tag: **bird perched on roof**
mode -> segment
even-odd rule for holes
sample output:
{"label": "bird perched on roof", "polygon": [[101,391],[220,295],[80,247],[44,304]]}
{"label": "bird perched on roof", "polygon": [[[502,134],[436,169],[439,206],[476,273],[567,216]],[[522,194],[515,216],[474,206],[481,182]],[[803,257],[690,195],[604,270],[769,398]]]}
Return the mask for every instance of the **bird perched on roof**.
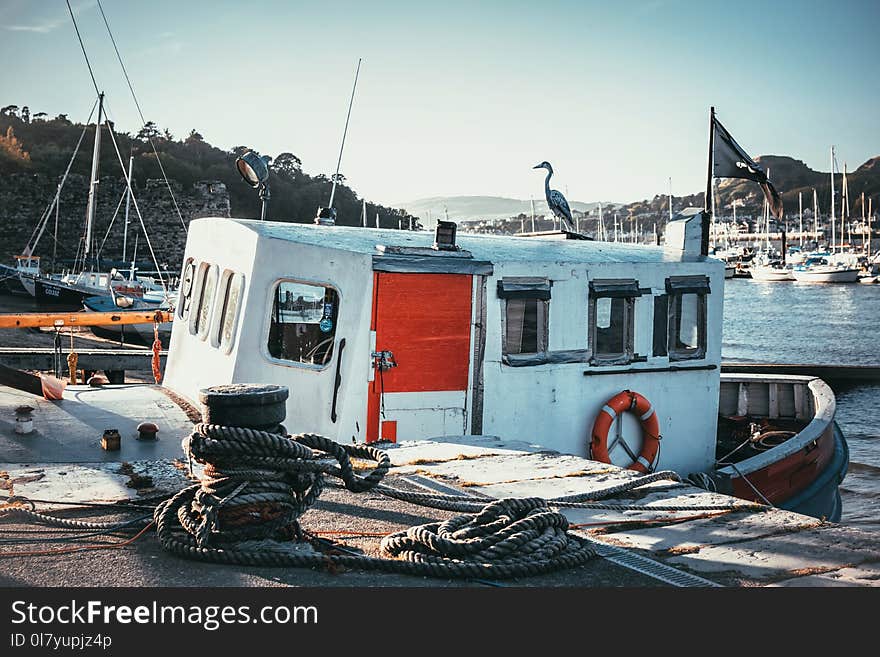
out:
{"label": "bird perched on roof", "polygon": [[573,229],[574,225],[569,205],[562,193],[557,190],[550,189],[549,185],[549,181],[553,174],[553,169],[549,162],[545,161],[532,168],[537,169],[542,168],[547,170],[547,174],[545,180],[545,195],[546,201],[550,209],[557,218],[569,229]]}

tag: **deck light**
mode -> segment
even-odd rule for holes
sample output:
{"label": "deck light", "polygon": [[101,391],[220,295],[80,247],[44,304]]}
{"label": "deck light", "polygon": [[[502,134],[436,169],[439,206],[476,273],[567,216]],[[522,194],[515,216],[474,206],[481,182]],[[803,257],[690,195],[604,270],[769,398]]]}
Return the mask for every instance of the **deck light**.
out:
{"label": "deck light", "polygon": [[269,164],[273,158],[266,156],[261,156],[252,151],[247,151],[236,159],[236,166],[238,171],[246,183],[259,190],[259,196],[262,202],[261,220],[265,220],[267,211],[268,202],[270,197],[269,186]]}
{"label": "deck light", "polygon": [[438,221],[435,234],[435,240],[432,248],[439,250],[458,250],[456,243],[456,233],[457,223],[448,221]]}

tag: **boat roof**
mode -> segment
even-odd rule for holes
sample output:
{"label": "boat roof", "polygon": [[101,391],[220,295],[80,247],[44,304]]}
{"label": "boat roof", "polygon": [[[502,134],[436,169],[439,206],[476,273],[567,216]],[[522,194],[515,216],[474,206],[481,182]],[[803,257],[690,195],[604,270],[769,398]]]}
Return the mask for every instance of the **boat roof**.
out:
{"label": "boat roof", "polygon": [[[531,237],[458,233],[455,242],[476,260],[493,262],[506,261],[549,262],[628,263],[653,263],[709,260],[701,256],[685,256],[667,251],[663,247],[577,239],[546,239]],[[434,231],[412,231],[342,226],[323,226],[307,224],[219,218],[196,219],[194,223],[206,221],[229,221],[240,225],[263,237],[369,255],[381,254],[376,246],[423,249],[430,248],[434,242]],[[440,251],[433,255],[456,257],[454,253]]]}

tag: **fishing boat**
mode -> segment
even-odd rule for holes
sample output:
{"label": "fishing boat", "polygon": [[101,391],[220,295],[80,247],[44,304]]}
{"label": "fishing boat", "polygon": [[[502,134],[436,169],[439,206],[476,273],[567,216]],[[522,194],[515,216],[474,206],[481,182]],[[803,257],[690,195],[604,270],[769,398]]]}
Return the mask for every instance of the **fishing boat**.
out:
{"label": "fishing boat", "polygon": [[343,443],[393,442],[455,436],[499,436],[644,472],[670,468],[711,489],[830,519],[840,517],[838,486],[847,466],[845,441],[834,423],[834,395],[822,381],[808,377],[722,376],[720,370],[724,264],[699,253],[704,212],[688,210],[669,225],[665,247],[507,236],[461,235],[441,221],[433,240],[429,233],[214,218],[193,220],[187,242],[180,297],[176,306],[164,384],[181,397],[197,401],[201,388],[250,380],[288,386],[292,393],[286,403],[289,432],[316,432]]}

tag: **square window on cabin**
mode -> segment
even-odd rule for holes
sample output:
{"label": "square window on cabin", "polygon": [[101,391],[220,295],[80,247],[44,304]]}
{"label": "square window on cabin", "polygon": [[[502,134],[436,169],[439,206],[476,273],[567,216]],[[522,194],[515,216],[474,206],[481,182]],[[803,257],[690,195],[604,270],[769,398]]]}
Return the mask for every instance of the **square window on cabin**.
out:
{"label": "square window on cabin", "polygon": [[548,348],[549,330],[548,322],[549,316],[550,281],[542,278],[526,277],[507,277],[498,281],[497,294],[504,302],[503,359],[508,364],[538,364],[534,360],[535,355],[545,354]]}
{"label": "square window on cabin", "polygon": [[590,283],[589,321],[589,340],[591,347],[591,365],[614,365],[631,363],[634,358],[634,299],[641,294],[637,281],[625,280],[613,280],[603,281],[597,280]]}
{"label": "square window on cabin", "polygon": [[339,307],[339,297],[335,288],[295,281],[282,281],[275,287],[268,341],[268,351],[273,358],[296,363],[324,366],[329,363],[332,357]]}
{"label": "square window on cabin", "polygon": [[[710,292],[708,278],[704,276],[693,276],[689,277],[672,277],[666,281],[668,303],[667,316],[667,344],[670,361],[704,358],[706,354],[707,336],[707,296]],[[655,317],[655,327],[658,322]]]}

